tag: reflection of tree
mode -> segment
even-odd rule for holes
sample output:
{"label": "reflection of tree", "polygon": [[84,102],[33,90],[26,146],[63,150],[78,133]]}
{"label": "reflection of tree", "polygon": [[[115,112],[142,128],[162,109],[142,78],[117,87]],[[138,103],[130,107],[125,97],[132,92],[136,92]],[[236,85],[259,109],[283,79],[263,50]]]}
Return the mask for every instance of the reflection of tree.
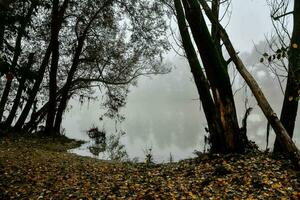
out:
{"label": "reflection of tree", "polygon": [[124,161],[128,160],[128,155],[123,144],[121,144],[120,139],[125,133],[126,132],[120,132],[119,134],[115,135],[110,135],[107,139],[106,135],[106,131],[104,129],[100,130],[96,127],[94,127],[87,131],[88,136],[94,141],[94,144],[88,147],[89,150],[93,155],[98,157],[100,153],[106,154],[107,155],[107,159],[117,161]]}
{"label": "reflection of tree", "polygon": [[94,141],[94,143],[93,145],[88,147],[89,151],[95,156],[99,156],[100,153],[105,151],[106,149],[106,134],[105,130],[103,130],[99,131],[97,127],[94,127],[87,131],[88,136]]}
{"label": "reflection of tree", "polygon": [[100,153],[105,151],[105,146],[103,145],[95,144],[93,145],[88,147],[88,148],[90,152],[91,153],[95,156],[98,157]]}
{"label": "reflection of tree", "polygon": [[99,131],[97,127],[95,127],[91,128],[91,129],[87,131],[88,136],[95,141],[95,144],[102,144],[104,143],[105,145],[106,141],[106,134],[105,130],[103,130]]}
{"label": "reflection of tree", "polygon": [[107,147],[106,151],[108,154],[108,158],[111,160],[120,161],[124,161],[128,160],[128,155],[125,149],[125,147],[124,145],[120,143],[120,139],[125,133],[126,132],[122,132],[116,135],[110,135],[107,141]]}

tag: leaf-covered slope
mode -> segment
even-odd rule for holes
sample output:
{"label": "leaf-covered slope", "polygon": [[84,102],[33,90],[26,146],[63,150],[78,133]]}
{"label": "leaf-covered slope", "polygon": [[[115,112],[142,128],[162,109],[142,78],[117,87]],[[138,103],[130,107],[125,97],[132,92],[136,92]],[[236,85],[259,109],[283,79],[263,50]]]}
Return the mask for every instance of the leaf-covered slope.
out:
{"label": "leaf-covered slope", "polygon": [[48,142],[14,140],[4,140],[0,141],[0,199],[101,199],[210,199],[279,199],[283,198],[300,199],[299,176],[285,160],[274,160],[264,154],[248,155],[244,156],[234,155],[223,157],[215,155],[211,156],[205,155],[197,159],[182,161],[175,163],[148,166],[144,164],[116,163],[107,162],[85,157],[81,157],[61,151],[56,151],[55,148],[68,144],[52,144]]}

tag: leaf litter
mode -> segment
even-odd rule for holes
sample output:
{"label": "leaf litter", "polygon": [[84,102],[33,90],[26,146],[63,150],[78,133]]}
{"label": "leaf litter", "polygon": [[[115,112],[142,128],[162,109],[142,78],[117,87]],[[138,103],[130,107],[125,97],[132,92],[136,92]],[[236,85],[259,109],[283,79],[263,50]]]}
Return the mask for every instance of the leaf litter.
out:
{"label": "leaf litter", "polygon": [[30,140],[22,138],[20,139],[1,139],[0,144],[0,199],[296,199],[300,199],[300,173],[296,172],[289,161],[282,159],[274,159],[269,154],[261,153],[255,153],[244,155],[213,155],[203,154],[197,158],[171,163],[147,165],[142,163],[119,163],[78,156],[65,151],[77,144],[61,143],[55,140],[37,139]]}

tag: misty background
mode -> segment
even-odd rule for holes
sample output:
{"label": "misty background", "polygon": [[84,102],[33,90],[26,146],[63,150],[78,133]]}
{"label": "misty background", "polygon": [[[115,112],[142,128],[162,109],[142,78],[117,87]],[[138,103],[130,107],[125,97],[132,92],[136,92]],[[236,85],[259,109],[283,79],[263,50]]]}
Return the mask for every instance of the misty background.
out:
{"label": "misty background", "polygon": [[[191,157],[194,150],[204,151],[204,139],[206,122],[189,66],[185,58],[171,51],[165,56],[165,63],[173,69],[170,74],[139,78],[136,86],[131,86],[126,106],[121,112],[126,119],[121,123],[117,123],[113,120],[98,120],[105,111],[101,107],[101,95],[97,101],[86,102],[82,104],[78,101],[72,100],[70,109],[65,115],[63,123],[66,136],[88,141],[87,130],[94,126],[107,130],[107,134],[115,134],[122,130],[127,133],[120,140],[125,146],[130,158],[137,157],[141,162],[145,156],[145,149],[152,148],[155,161],[167,161],[171,153],[175,160]],[[274,110],[280,115],[283,94],[278,83],[276,76],[263,64],[259,62],[261,55],[268,48],[264,40],[274,32],[271,22],[269,8],[265,1],[257,0],[233,0],[227,16],[228,20],[224,20],[223,24],[228,24],[226,28],[233,43],[249,70],[258,82]],[[236,105],[240,124],[245,111],[245,99],[247,99],[247,106],[254,108],[248,119],[248,138],[254,141],[262,149],[266,149],[266,132],[267,122],[250,91],[248,87],[242,87],[244,82],[231,66],[230,73],[233,83],[233,91],[235,95]],[[71,151],[79,154],[89,156],[93,155],[87,149],[89,142],[78,149]],[[300,126],[298,117],[295,129],[294,141],[299,148],[299,136],[298,131]],[[270,136],[268,148],[272,148],[275,136],[273,131]],[[176,25],[173,31],[177,32]],[[173,48],[178,49],[175,44]]]}

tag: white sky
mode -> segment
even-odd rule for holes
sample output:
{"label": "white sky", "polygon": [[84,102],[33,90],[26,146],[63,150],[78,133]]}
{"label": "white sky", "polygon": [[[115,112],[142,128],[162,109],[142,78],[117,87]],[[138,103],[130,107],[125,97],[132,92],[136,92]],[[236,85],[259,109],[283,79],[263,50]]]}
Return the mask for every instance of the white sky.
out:
{"label": "white sky", "polygon": [[231,9],[232,11],[232,15],[229,24],[227,28],[228,33],[236,49],[241,52],[249,51],[253,48],[253,44],[263,40],[265,35],[270,33],[272,30],[272,25],[270,17],[270,13],[269,8],[265,0],[232,0],[232,5]]}

